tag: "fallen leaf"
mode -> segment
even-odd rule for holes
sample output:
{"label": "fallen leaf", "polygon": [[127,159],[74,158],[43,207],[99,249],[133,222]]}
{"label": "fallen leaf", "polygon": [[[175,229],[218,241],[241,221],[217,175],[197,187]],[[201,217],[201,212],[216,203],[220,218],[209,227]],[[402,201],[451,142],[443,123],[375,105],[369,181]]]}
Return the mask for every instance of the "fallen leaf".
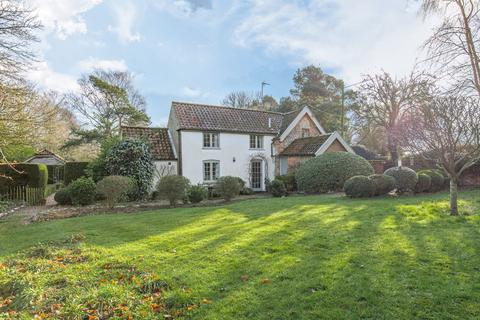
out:
{"label": "fallen leaf", "polygon": [[249,280],[249,276],[247,275],[242,275],[241,278],[242,281],[245,282]]}
{"label": "fallen leaf", "polygon": [[266,284],[270,282],[271,281],[267,278],[262,279],[261,282],[260,280],[261,284]]}

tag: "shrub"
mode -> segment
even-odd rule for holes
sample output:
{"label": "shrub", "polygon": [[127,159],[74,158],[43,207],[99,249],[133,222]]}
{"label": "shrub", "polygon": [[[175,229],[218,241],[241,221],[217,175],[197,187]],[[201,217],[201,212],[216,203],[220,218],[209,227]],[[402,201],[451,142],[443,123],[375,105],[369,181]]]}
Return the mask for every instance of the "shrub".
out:
{"label": "shrub", "polygon": [[240,185],[238,181],[237,177],[227,176],[223,176],[225,177],[220,177],[217,181],[215,187],[216,190],[225,201],[229,201],[236,196],[238,196],[240,192]]}
{"label": "shrub", "polygon": [[384,174],[391,176],[395,179],[395,187],[399,193],[402,193],[410,191],[414,191],[418,180],[418,177],[415,171],[409,168],[405,167],[394,167],[386,170]]}
{"label": "shrub", "polygon": [[283,181],[278,179],[274,179],[271,183],[270,187],[270,191],[274,197],[281,197],[286,195],[287,193],[287,191],[285,185]]}
{"label": "shrub", "polygon": [[121,176],[107,176],[98,182],[96,187],[98,192],[107,203],[108,207],[112,208],[120,201],[128,198],[128,194],[135,188],[135,184],[132,178]]}
{"label": "shrub", "polygon": [[368,177],[374,182],[376,187],[375,191],[375,195],[379,196],[387,194],[393,190],[395,189],[395,179],[392,177],[388,175],[382,174],[375,174]]}
{"label": "shrub", "polygon": [[65,164],[64,171],[64,181],[65,185],[69,185],[71,182],[76,180],[87,175],[85,171],[89,163],[87,162],[68,162]]}
{"label": "shrub", "polygon": [[46,165],[44,164],[38,164],[39,168],[39,183],[38,187],[44,188],[45,189],[48,183],[48,169]]}
{"label": "shrub", "polygon": [[203,185],[199,184],[194,186],[190,186],[188,190],[188,200],[192,203],[199,203],[208,197],[208,190]]}
{"label": "shrub", "polygon": [[86,170],[87,175],[91,177],[96,182],[101,180],[108,175],[106,167],[106,158],[109,151],[112,146],[121,140],[117,137],[113,137],[103,141],[100,147],[100,151],[96,159],[89,163]]}
{"label": "shrub", "polygon": [[435,191],[439,191],[443,189],[445,184],[443,175],[438,171],[434,169],[430,170],[422,170],[417,173],[420,174],[424,174],[429,176],[431,180],[431,185],[429,189],[427,190]]}
{"label": "shrub", "polygon": [[367,176],[374,174],[374,170],[370,163],[360,156],[345,152],[334,152],[332,153],[326,153],[305,162],[297,169],[296,175],[296,179],[299,189],[308,193],[314,193],[341,190],[346,180],[354,176],[362,175]]}
{"label": "shrub", "polygon": [[105,166],[106,170],[109,175],[117,175],[130,177],[135,180],[137,187],[133,195],[134,199],[138,200],[146,198],[152,186],[153,175],[154,171],[154,166],[148,143],[141,140],[126,139],[128,140],[121,141],[113,145],[108,152],[105,160],[106,164]]}
{"label": "shrub", "polygon": [[277,176],[276,179],[282,180],[285,185],[285,187],[288,192],[292,192],[297,191],[297,185],[295,176],[295,172],[294,170],[290,170],[286,175]]}
{"label": "shrub", "polygon": [[185,199],[187,195],[187,191],[190,183],[188,179],[182,176],[175,175],[163,176],[158,183],[157,187],[158,195],[161,199],[165,199],[169,200],[171,206],[175,206],[178,201]]}
{"label": "shrub", "polygon": [[418,180],[415,188],[415,192],[418,193],[422,193],[430,190],[431,189],[432,181],[431,177],[428,175],[423,173],[419,173],[418,176]]}
{"label": "shrub", "polygon": [[68,187],[64,188],[63,188],[57,191],[54,196],[54,200],[60,205],[71,205],[72,203],[71,196],[70,198],[70,193]]}
{"label": "shrub", "polygon": [[83,206],[92,204],[95,202],[96,190],[96,185],[92,178],[82,177],[70,183],[68,187],[69,194],[73,205],[81,205]]}
{"label": "shrub", "polygon": [[354,198],[362,198],[371,197],[375,195],[376,189],[376,185],[374,181],[365,176],[355,176],[350,178],[345,182],[344,186],[344,190],[347,196]]}

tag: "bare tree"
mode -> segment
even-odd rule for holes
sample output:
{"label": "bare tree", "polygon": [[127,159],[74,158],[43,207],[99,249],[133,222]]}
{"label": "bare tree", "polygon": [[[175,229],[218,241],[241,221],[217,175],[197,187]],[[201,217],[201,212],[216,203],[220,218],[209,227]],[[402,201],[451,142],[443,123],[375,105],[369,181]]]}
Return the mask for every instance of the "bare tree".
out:
{"label": "bare tree", "polygon": [[451,215],[458,215],[458,185],[463,172],[480,161],[480,115],[479,100],[467,97],[451,96],[441,96],[435,98],[412,111],[404,120],[402,127],[402,141],[406,149],[423,157],[427,160],[435,163],[448,174],[450,181],[450,199]]}
{"label": "bare tree", "polygon": [[222,105],[229,107],[236,108],[249,109],[253,108],[257,105],[261,104],[262,98],[260,93],[256,92],[251,92],[251,93],[244,91],[235,91],[228,94],[222,101]]}
{"label": "bare tree", "polygon": [[422,73],[412,73],[407,77],[399,79],[394,78],[386,72],[373,75],[365,75],[362,82],[359,87],[360,102],[354,110],[355,119],[360,126],[371,126],[385,130],[387,146],[392,161],[396,162],[398,160],[399,144],[397,137],[398,126],[404,116],[411,108],[425,100],[429,95],[431,90],[432,84],[429,77]]}
{"label": "bare tree", "polygon": [[423,0],[422,6],[422,10],[425,15],[435,13],[439,13],[443,15],[443,20],[440,26],[436,28],[435,32],[427,41],[425,45],[428,55],[427,61],[431,63],[431,67],[438,73],[442,74],[446,80],[452,82],[452,87],[458,91],[463,91],[467,89],[473,90],[480,94],[480,62],[479,58],[480,32],[480,3],[476,0]]}
{"label": "bare tree", "polygon": [[28,68],[35,59],[35,54],[30,48],[31,44],[39,40],[35,34],[42,26],[30,9],[26,8],[25,3],[19,0],[0,0],[0,81],[17,81],[22,79],[22,73],[28,70]]}

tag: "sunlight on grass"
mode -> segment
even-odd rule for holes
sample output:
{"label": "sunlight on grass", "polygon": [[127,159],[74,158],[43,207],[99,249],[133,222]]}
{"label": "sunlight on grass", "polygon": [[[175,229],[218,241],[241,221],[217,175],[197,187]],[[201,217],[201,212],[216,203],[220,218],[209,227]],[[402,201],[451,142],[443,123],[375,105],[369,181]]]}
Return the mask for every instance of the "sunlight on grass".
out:
{"label": "sunlight on grass", "polygon": [[[360,200],[322,196],[264,199],[234,203],[225,207],[164,210],[134,214],[101,215],[24,225],[13,219],[0,223],[0,262],[0,314],[28,318],[36,315],[47,318],[108,318],[249,319],[290,319],[427,318],[431,319],[450,318],[475,319],[480,316],[480,256],[478,252],[480,219],[478,215],[451,219],[445,209],[449,199],[444,195]],[[463,192],[462,206],[480,210],[479,191]]]}

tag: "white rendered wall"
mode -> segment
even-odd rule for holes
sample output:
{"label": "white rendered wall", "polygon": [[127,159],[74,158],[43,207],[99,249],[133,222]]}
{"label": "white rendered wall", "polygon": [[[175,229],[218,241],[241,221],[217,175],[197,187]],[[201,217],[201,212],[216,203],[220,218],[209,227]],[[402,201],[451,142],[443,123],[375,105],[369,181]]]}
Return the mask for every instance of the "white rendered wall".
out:
{"label": "white rendered wall", "polygon": [[203,161],[208,160],[216,160],[220,162],[220,176],[234,176],[242,178],[250,187],[250,179],[249,175],[250,165],[250,161],[255,158],[259,158],[264,159],[264,177],[262,180],[262,187],[264,190],[265,164],[268,171],[268,176],[270,180],[274,180],[274,165],[271,155],[271,148],[273,136],[264,136],[263,149],[250,149],[250,134],[219,133],[220,149],[209,149],[203,148],[203,133],[192,131],[181,131],[182,165],[182,175],[188,178],[192,184],[203,183]]}
{"label": "white rendered wall", "polygon": [[175,175],[178,173],[177,168],[177,161],[154,161],[154,173],[152,187],[155,188],[161,177],[168,175]]}

